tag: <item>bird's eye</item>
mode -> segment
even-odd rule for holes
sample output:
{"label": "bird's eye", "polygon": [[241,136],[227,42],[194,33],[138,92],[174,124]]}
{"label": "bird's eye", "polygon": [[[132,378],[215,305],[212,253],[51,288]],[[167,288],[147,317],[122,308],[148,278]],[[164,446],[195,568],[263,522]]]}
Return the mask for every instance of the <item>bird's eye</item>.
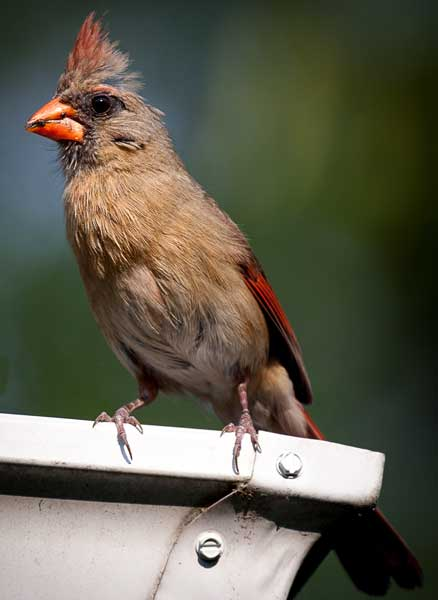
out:
{"label": "bird's eye", "polygon": [[92,97],[91,103],[93,111],[97,115],[104,115],[108,113],[112,107],[113,104],[111,96],[104,94],[99,94]]}

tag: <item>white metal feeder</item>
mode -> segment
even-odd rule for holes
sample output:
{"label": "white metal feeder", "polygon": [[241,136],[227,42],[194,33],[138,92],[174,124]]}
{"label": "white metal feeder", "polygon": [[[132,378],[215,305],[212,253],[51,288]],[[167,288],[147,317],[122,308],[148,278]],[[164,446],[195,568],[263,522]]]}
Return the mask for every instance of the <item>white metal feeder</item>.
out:
{"label": "white metal feeder", "polygon": [[196,600],[273,598],[286,599],[300,565],[325,528],[350,511],[375,505],[381,488],[384,460],[382,454],[332,443],[259,432],[262,454],[255,454],[246,435],[239,461],[240,475],[232,473],[233,435],[220,436],[216,431],[144,426],[144,436],[128,431],[134,456],[132,463],[116,441],[114,424],[102,424],[92,430],[91,422],[0,414],[0,597],[10,600],[121,600]]}

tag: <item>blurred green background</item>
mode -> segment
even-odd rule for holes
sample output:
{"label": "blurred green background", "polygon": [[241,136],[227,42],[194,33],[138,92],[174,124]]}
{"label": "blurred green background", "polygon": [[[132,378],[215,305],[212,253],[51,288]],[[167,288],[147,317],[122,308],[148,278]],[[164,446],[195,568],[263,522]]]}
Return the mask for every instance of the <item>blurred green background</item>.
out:
{"label": "blurred green background", "polygon": [[[437,550],[436,394],[437,390],[437,291],[438,211],[432,177],[435,164],[430,118],[437,96],[438,34],[437,3],[416,1],[289,2],[267,5],[239,2],[83,2],[9,3],[2,6],[1,35],[2,114],[0,200],[1,229],[0,246],[1,267],[0,410],[5,412],[92,419],[103,409],[111,411],[135,396],[136,386],[106,346],[90,314],[74,259],[65,239],[61,197],[63,185],[53,142],[24,133],[24,120],[51,96],[82,18],[92,9],[104,14],[112,35],[131,54],[135,68],[143,73],[146,99],[166,112],[168,127],[189,170],[247,233],[299,336],[316,395],[312,414],[331,440],[386,452],[387,458],[381,505],[415,550],[425,569],[425,590],[407,595],[393,587],[388,598],[436,598],[438,593]],[[144,423],[217,428],[221,425],[194,400],[163,397],[139,415]],[[309,600],[361,597],[332,556],[321,567],[299,597]]]}

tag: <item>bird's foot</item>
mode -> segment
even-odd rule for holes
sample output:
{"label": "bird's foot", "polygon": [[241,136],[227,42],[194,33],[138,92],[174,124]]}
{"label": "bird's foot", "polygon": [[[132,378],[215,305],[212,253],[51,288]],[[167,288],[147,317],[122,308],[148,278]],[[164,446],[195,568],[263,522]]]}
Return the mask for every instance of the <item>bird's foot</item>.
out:
{"label": "bird's foot", "polygon": [[141,433],[143,433],[143,429],[138,419],[129,413],[135,408],[130,408],[133,403],[129,405],[124,405],[117,410],[111,418],[106,412],[100,413],[94,422],[93,427],[100,422],[114,422],[116,426],[118,438],[122,441],[126,448],[132,461],[132,452],[127,437],[124,424],[129,424],[133,426]]}
{"label": "bird's foot", "polygon": [[233,450],[233,469],[236,474],[239,474],[238,462],[238,458],[241,452],[242,440],[245,433],[249,434],[255,452],[261,452],[261,448],[258,442],[258,436],[248,409],[246,407],[242,412],[238,425],[231,423],[224,427],[221,434],[229,432],[235,432],[235,442]]}

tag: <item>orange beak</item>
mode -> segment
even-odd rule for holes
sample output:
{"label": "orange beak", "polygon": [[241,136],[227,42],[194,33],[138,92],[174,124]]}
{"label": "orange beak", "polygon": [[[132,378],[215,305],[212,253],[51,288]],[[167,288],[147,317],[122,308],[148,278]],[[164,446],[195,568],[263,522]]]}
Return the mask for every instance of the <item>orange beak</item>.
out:
{"label": "orange beak", "polygon": [[71,141],[82,142],[84,138],[84,126],[74,119],[77,114],[76,110],[69,105],[61,102],[59,98],[55,97],[31,116],[26,125],[26,130],[57,141]]}

